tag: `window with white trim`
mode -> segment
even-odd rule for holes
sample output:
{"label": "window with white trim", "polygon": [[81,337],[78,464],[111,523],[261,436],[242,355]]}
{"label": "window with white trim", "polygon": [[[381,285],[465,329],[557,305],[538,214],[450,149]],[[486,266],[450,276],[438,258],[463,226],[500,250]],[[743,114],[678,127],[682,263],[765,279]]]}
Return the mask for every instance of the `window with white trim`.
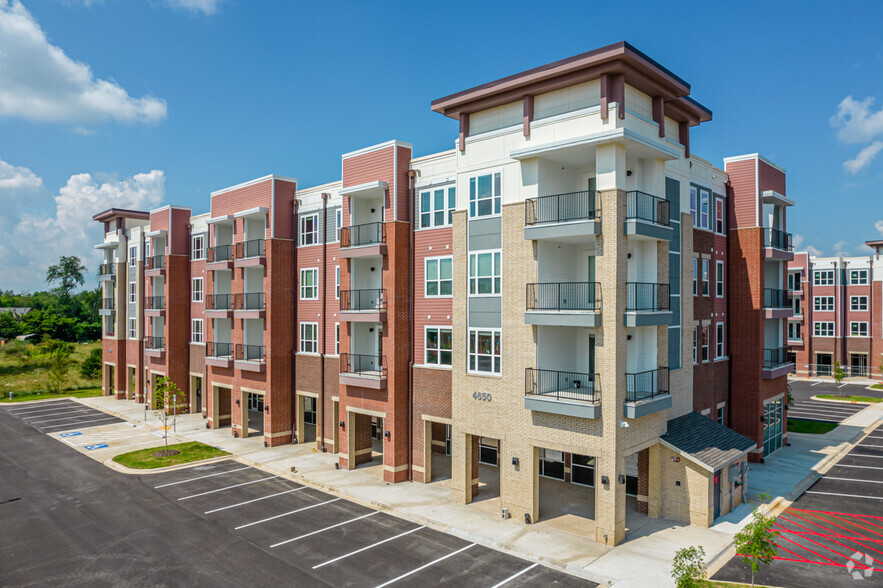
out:
{"label": "window with white trim", "polygon": [[704,229],[710,229],[709,220],[709,200],[710,196],[709,192],[705,190],[700,190],[700,227]]}
{"label": "window with white trim", "polygon": [[339,265],[335,267],[335,299],[339,299],[340,295],[340,267]]}
{"label": "window with white trim", "polygon": [[437,188],[420,192],[420,228],[424,229],[437,227],[448,226],[452,223],[452,215],[455,207],[456,197],[455,187],[451,186],[446,188]]}
{"label": "window with white trim", "polygon": [[709,328],[707,325],[701,327],[701,352],[702,362],[707,362],[709,359]]}
{"label": "window with white trim", "polygon": [[698,189],[694,186],[690,186],[690,214],[692,218],[694,227],[698,227],[697,203],[698,199]]}
{"label": "window with white trim", "polygon": [[128,339],[136,339],[136,335],[137,323],[135,318],[128,318]]}
{"label": "window with white trim", "polygon": [[720,298],[724,298],[724,262],[719,259],[716,263],[716,297]]}
{"label": "window with white trim", "polygon": [[476,218],[501,214],[501,172],[473,177],[469,180],[470,195],[469,193],[470,218]]}
{"label": "window with white trim", "polygon": [[313,245],[318,243],[318,214],[300,215],[300,245],[303,246]]}
{"label": "window with white trim", "polygon": [[338,321],[335,325],[335,331],[334,354],[339,356],[340,344],[340,324]]}
{"label": "window with white trim", "polygon": [[469,253],[469,295],[497,295],[501,293],[501,251],[492,251]]}
{"label": "window with white trim", "polygon": [[795,321],[788,321],[787,336],[788,340],[798,341],[802,341],[802,323]]}
{"label": "window with white trim", "polygon": [[693,295],[696,296],[698,295],[698,268],[699,262],[698,258],[694,257],[693,260]]}
{"label": "window with white trim", "polygon": [[724,209],[724,200],[721,198],[715,198],[715,231],[719,234],[725,234]]}
{"label": "window with white trim", "polygon": [[137,258],[137,246],[130,246],[129,249],[129,264],[132,268],[136,266]]}
{"label": "window with white trim", "polygon": [[800,296],[796,296],[792,298],[793,311],[795,316],[802,316],[802,300]]}
{"label": "window with white trim", "polygon": [[788,290],[793,291],[799,291],[801,288],[800,281],[801,275],[801,271],[795,272],[788,272]]}
{"label": "window with white trim", "polygon": [[430,365],[452,366],[452,328],[430,327],[426,327],[425,332],[425,364]]}
{"label": "window with white trim", "polygon": [[828,270],[815,270],[813,273],[813,285],[815,286],[834,285],[834,272],[833,268]]}
{"label": "window with white trim", "polygon": [[868,337],[868,322],[850,322],[850,337]]}
{"label": "window with white trim", "polygon": [[834,321],[818,321],[814,323],[814,336],[821,337],[834,337]]}
{"label": "window with white trim", "polygon": [[814,299],[814,311],[834,311],[834,296],[815,296]]}
{"label": "window with white trim", "polygon": [[128,282],[128,302],[131,304],[135,304],[137,300],[136,288],[137,286],[135,282]]}
{"label": "window with white trim", "polygon": [[192,343],[203,343],[203,319],[192,319],[191,340]]}
{"label": "window with white trim", "polygon": [[694,365],[698,363],[698,326],[694,327],[693,336],[693,361]]}
{"label": "window with white trim", "polygon": [[468,347],[468,372],[501,374],[501,331],[497,329],[470,329]]}
{"label": "window with white trim", "polygon": [[725,406],[721,406],[717,408],[717,422],[722,425],[724,425],[725,415]]}
{"label": "window with white trim", "polygon": [[300,353],[318,353],[318,322],[300,322]]}
{"label": "window with white trim", "polygon": [[452,257],[441,257],[437,258],[427,258],[425,261],[425,297],[448,297],[452,296]]}
{"label": "window with white trim", "polygon": [[191,243],[191,260],[200,260],[205,259],[205,235],[200,234],[192,236]]}
{"label": "window with white trim", "polygon": [[854,269],[849,271],[849,285],[868,285],[868,269]]}
{"label": "window with white trim", "polygon": [[850,296],[850,311],[868,311],[868,296],[864,295],[860,296]]}
{"label": "window with white trim", "polygon": [[318,268],[306,268],[300,270],[300,300],[314,300],[318,299]]}
{"label": "window with white trim", "polygon": [[702,263],[702,296],[709,296],[709,260],[703,258]]}
{"label": "window with white trim", "polygon": [[725,348],[724,341],[725,343],[724,332],[724,323],[719,321],[716,325],[716,335],[715,339],[716,345],[716,358],[719,359],[725,357]]}
{"label": "window with white trim", "polygon": [[205,279],[201,278],[192,278],[192,296],[191,300],[194,302],[203,302],[203,280]]}
{"label": "window with white trim", "polygon": [[342,208],[336,209],[335,218],[335,241],[338,242],[340,241],[340,234],[342,226]]}

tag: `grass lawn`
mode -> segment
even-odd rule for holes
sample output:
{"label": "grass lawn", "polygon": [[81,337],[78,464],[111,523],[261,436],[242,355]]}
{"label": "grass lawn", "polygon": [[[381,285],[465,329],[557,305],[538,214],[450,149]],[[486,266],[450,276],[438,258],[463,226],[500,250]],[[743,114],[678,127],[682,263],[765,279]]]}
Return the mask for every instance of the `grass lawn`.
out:
{"label": "grass lawn", "polygon": [[841,396],[834,394],[823,394],[818,396],[818,398],[825,399],[846,401],[864,403],[880,403],[883,399],[866,396]]}
{"label": "grass lawn", "polygon": [[165,448],[162,446],[139,450],[119,455],[113,458],[114,461],[129,468],[138,469],[146,469],[159,468],[229,455],[227,452],[199,442],[188,442],[169,446],[170,450],[177,450],[182,452],[178,455],[163,457],[155,457],[151,455]]}
{"label": "grass lawn", "polygon": [[[18,341],[11,341],[0,348],[0,395],[8,396],[8,390],[18,393],[37,391],[46,391],[50,386],[48,378],[48,359],[30,357],[29,350],[34,344]],[[80,373],[80,366],[93,349],[100,348],[101,340],[89,343],[75,343],[72,355],[73,364],[68,374],[64,388],[82,389],[100,387],[100,380],[92,380],[82,377]]]}
{"label": "grass lawn", "polygon": [[820,422],[797,419],[788,419],[788,432],[818,434],[824,434],[834,429],[838,426],[836,423]]}
{"label": "grass lawn", "polygon": [[38,400],[49,400],[67,397],[83,398],[90,397],[101,396],[102,392],[101,388],[92,388],[87,389],[64,392],[58,395],[52,393],[30,394],[17,395],[10,401],[8,397],[0,398],[0,402],[4,403],[29,401]]}
{"label": "grass lawn", "polygon": [[881,390],[879,389],[883,389],[883,384],[879,383],[871,386],[871,388]]}

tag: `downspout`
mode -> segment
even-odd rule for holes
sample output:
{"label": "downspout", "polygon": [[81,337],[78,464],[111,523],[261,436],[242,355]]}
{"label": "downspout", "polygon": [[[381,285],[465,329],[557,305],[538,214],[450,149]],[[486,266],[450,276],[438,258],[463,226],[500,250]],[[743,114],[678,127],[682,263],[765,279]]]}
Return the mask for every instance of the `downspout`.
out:
{"label": "downspout", "polygon": [[292,274],[293,286],[292,290],[293,294],[293,313],[294,321],[292,354],[291,369],[291,393],[290,404],[292,412],[292,425],[291,429],[292,433],[292,444],[297,444],[296,426],[297,422],[296,360],[297,356],[296,350],[296,346],[298,338],[297,330],[298,292],[298,267],[297,262],[299,235],[298,212],[299,202],[295,196],[292,203],[293,207],[294,225],[293,254],[293,264],[294,270]]}
{"label": "downspout", "polygon": [[414,363],[414,351],[415,307],[414,303],[415,289],[415,253],[414,249],[415,231],[415,195],[417,170],[412,169],[408,171],[409,183],[408,215],[410,224],[409,229],[409,324],[410,328],[409,339],[408,402],[408,428],[410,440],[408,444],[408,461],[409,481],[413,481],[413,442],[414,438],[413,427]]}
{"label": "downspout", "polygon": [[327,237],[328,233],[327,212],[328,193],[322,193],[323,212],[322,231],[322,269],[321,292],[322,308],[321,312],[322,328],[322,347],[320,353],[320,404],[317,412],[321,417],[318,422],[319,436],[317,443],[322,452],[326,452],[325,441],[325,362],[328,321],[326,313],[327,309],[327,282],[328,278],[327,253]]}

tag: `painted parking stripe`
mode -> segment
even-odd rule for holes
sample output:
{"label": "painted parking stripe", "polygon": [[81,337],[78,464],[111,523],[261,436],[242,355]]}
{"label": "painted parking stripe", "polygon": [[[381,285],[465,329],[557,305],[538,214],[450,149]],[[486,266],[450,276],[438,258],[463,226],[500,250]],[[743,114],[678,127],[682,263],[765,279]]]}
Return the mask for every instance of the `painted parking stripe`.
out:
{"label": "painted parking stripe", "polygon": [[810,406],[808,407],[822,408],[835,411],[856,411],[861,410],[867,406],[867,404],[861,403],[848,403],[828,401],[812,401],[804,401],[795,403],[794,407],[797,408]]}
{"label": "painted parking stripe", "polygon": [[375,515],[380,513],[379,511],[375,511],[334,525],[333,525],[290,539],[274,544],[269,547],[273,548],[290,543],[307,537],[321,533],[328,530],[349,524]]}
{"label": "painted parking stripe", "polygon": [[240,506],[286,494],[307,489],[306,485],[301,487],[281,492],[235,504],[222,507],[205,512],[206,515]]}
{"label": "painted parking stripe", "polygon": [[432,566],[444,560],[454,556],[462,552],[467,550],[476,545],[474,542],[462,548],[426,564],[398,577],[388,581],[376,587],[378,588],[382,588],[394,583],[422,570]]}
{"label": "painted parking stripe", "polygon": [[82,408],[73,408],[61,410],[54,409],[47,411],[41,411],[38,413],[30,413],[23,415],[16,415],[23,420],[35,419],[63,414],[67,414],[88,412],[92,412],[94,410],[92,409],[84,407]]}
{"label": "painted parking stripe", "polygon": [[116,417],[112,417],[89,420],[54,425],[40,426],[39,429],[49,429],[63,427],[74,427],[79,426],[85,423],[96,422],[111,420],[120,420]]}
{"label": "painted parking stripe", "polygon": [[883,439],[883,436],[871,435],[869,435],[865,438]]}
{"label": "painted parking stripe", "polygon": [[301,508],[264,519],[235,527],[234,530],[238,530],[244,528],[259,524],[273,520],[286,516],[321,506],[341,500],[339,497],[338,498]]}
{"label": "painted parking stripe", "polygon": [[518,577],[531,570],[539,565],[538,563],[534,563],[526,568],[504,580],[493,586],[492,588],[499,588]]}
{"label": "painted parking stripe", "polygon": [[878,458],[883,458],[883,455],[858,454],[853,453],[849,453],[844,457],[857,457]]}
{"label": "painted parking stripe", "polygon": [[410,534],[425,528],[425,526],[421,526],[380,541],[354,551],[317,565],[312,568],[317,569],[365,551],[380,545],[394,540]]}
{"label": "painted parking stripe", "polygon": [[37,405],[25,406],[6,409],[9,413],[17,414],[30,411],[43,410],[53,410],[63,405],[71,405],[78,404],[73,402],[64,400],[60,400],[58,401],[44,402]]}
{"label": "painted parking stripe", "polygon": [[810,385],[813,387],[823,383],[823,381],[816,381]]}
{"label": "painted parking stripe", "polygon": [[807,490],[806,493],[809,494],[814,494],[829,495],[845,497],[851,497],[858,498],[879,500],[883,501],[883,497],[878,497],[862,495],[847,494],[816,491]]}
{"label": "painted parking stripe", "polygon": [[270,477],[263,478],[256,480],[233,485],[196,494],[184,497],[177,499],[180,501],[202,496],[219,492],[234,488],[261,482],[269,480],[278,478],[278,476],[268,476]]}
{"label": "painted parking stripe", "polygon": [[[37,425],[49,422],[61,421],[66,420],[74,420],[80,418],[86,418],[91,417],[97,415],[89,413],[91,414],[77,414],[70,416],[56,417],[43,420],[36,420],[26,421],[28,424]],[[64,413],[69,415],[71,413]],[[100,414],[104,413],[97,413]]]}
{"label": "painted parking stripe", "polygon": [[216,476],[223,475],[231,473],[248,469],[251,469],[249,465],[244,467],[217,473],[210,474],[193,478],[178,481],[164,484],[153,487],[157,489],[175,485]]}
{"label": "painted parking stripe", "polygon": [[844,418],[850,416],[855,413],[842,413],[819,409],[812,407],[796,407],[789,411],[789,416],[794,416],[795,413],[800,414],[812,414]]}
{"label": "painted parking stripe", "polygon": [[877,483],[883,484],[883,480],[869,480],[857,479],[847,478],[833,477],[825,476],[824,479],[831,480],[836,480],[856,482]]}
{"label": "painted parking stripe", "polygon": [[840,467],[855,468],[868,469],[883,470],[883,467],[869,466],[854,465],[840,464],[836,464],[832,467]]}

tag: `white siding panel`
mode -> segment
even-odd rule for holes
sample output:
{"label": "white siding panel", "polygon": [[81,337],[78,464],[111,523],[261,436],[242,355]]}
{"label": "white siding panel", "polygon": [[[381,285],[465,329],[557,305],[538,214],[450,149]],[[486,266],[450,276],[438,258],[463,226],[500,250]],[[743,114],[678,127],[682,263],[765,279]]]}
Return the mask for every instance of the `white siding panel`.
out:
{"label": "white siding panel", "polygon": [[534,119],[536,120],[593,106],[600,105],[600,82],[596,80],[571,87],[536,96],[534,104]]}
{"label": "white siding panel", "polygon": [[474,135],[499,129],[522,123],[523,117],[523,103],[519,101],[471,114],[469,121],[469,131],[470,135]]}

